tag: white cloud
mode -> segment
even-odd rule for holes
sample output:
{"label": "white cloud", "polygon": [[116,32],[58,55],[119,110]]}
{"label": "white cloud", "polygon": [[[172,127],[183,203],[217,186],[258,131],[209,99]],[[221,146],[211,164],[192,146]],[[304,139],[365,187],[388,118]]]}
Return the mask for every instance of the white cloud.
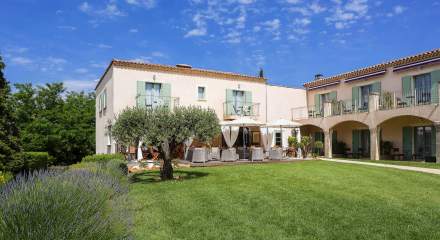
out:
{"label": "white cloud", "polygon": [[87,2],[84,2],[79,5],[78,9],[82,12],[92,16],[99,17],[106,17],[111,18],[123,16],[127,16],[126,15],[123,11],[122,12],[116,4],[116,0],[109,0],[103,8],[96,8]]}
{"label": "white cloud", "polygon": [[105,44],[101,43],[97,45],[98,48],[105,49],[109,49],[113,47],[110,45]]}
{"label": "white cloud", "polygon": [[227,43],[236,44],[241,42],[241,33],[236,31],[231,31],[233,32],[228,33],[225,37]]}
{"label": "white cloud", "polygon": [[286,0],[287,3],[292,4],[297,4],[302,2],[302,0]]}
{"label": "white cloud", "polygon": [[309,25],[311,22],[311,20],[307,18],[297,18],[294,20],[294,24],[298,25],[305,26]]}
{"label": "white cloud", "polygon": [[399,5],[397,5],[393,7],[393,11],[388,13],[387,12],[387,17],[392,17],[396,15],[402,14],[406,9],[406,7]]}
{"label": "white cloud", "polygon": [[334,3],[336,3],[336,7],[332,11],[332,15],[326,18],[326,23],[333,24],[336,29],[341,29],[348,28],[359,20],[362,19],[368,20],[371,17],[367,15],[368,13],[369,7],[366,0],[350,0],[343,6],[341,1],[333,0]]}
{"label": "white cloud", "polygon": [[130,31],[128,32],[133,33],[137,33],[140,31],[136,28],[133,28],[128,30]]}
{"label": "white cloud", "polygon": [[19,65],[28,65],[33,63],[34,62],[30,59],[25,57],[15,57],[11,58],[11,60],[12,64]]}
{"label": "white cloud", "polygon": [[207,33],[207,29],[204,27],[199,27],[201,28],[196,28],[189,31],[185,34],[185,38],[192,37],[201,36],[205,36]]}
{"label": "white cloud", "polygon": [[318,2],[314,2],[308,6],[313,13],[318,14],[322,12],[326,11],[326,9],[323,5],[322,7]]}
{"label": "white cloud", "polygon": [[248,5],[246,4],[251,4],[255,2],[255,0],[238,0],[238,3]]}
{"label": "white cloud", "polygon": [[8,53],[17,53],[21,54],[27,52],[29,49],[25,47],[8,47],[4,50]]}
{"label": "white cloud", "polygon": [[126,3],[137,6],[140,6],[144,7],[148,9],[154,8],[157,5],[156,0],[126,0]]}
{"label": "white cloud", "polygon": [[164,58],[167,56],[163,53],[158,51],[155,51],[151,53],[151,56],[154,57],[160,58]]}
{"label": "white cloud", "polygon": [[75,69],[75,72],[81,74],[83,74],[88,73],[88,69],[84,68],[79,68]]}
{"label": "white cloud", "polygon": [[47,58],[47,62],[51,64],[59,65],[67,63],[67,60],[63,59],[64,58],[59,58],[50,56],[50,57]]}
{"label": "white cloud", "polygon": [[93,91],[95,86],[96,86],[98,80],[97,79],[95,80],[64,80],[63,82],[68,91],[75,91],[79,92],[80,91],[84,91],[88,92],[89,91]]}

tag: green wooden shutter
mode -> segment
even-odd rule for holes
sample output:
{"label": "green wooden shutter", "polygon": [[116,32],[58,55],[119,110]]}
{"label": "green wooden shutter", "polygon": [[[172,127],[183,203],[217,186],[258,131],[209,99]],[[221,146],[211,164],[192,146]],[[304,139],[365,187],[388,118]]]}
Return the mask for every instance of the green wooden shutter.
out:
{"label": "green wooden shutter", "polygon": [[254,108],[252,100],[252,92],[250,91],[245,91],[244,94],[245,101],[245,105],[250,107],[250,115],[253,116],[254,114]]}
{"label": "green wooden shutter", "polygon": [[102,110],[102,100],[101,95],[98,95],[98,107],[100,113]]}
{"label": "green wooden shutter", "polygon": [[333,91],[329,93],[329,100],[332,101],[336,101],[337,99],[337,91]]}
{"label": "green wooden shutter", "polygon": [[408,96],[412,96],[412,76],[404,76],[402,79],[402,101],[407,103],[409,105],[411,102],[410,98],[408,98]]}
{"label": "green wooden shutter", "polygon": [[[354,87],[352,87],[352,106],[350,107],[354,107],[354,105],[357,109],[360,105],[360,97],[359,90],[360,92],[360,87],[356,86]],[[356,109],[351,109],[354,110]]]}
{"label": "green wooden shutter", "polygon": [[314,105],[315,109],[314,109],[316,113],[320,113],[321,111],[321,95],[319,94],[315,94],[314,97]]}
{"label": "green wooden shutter", "polygon": [[413,133],[413,128],[411,127],[403,127],[403,134],[402,132],[403,140],[402,138],[403,146],[402,145],[404,157],[406,160],[410,160],[412,157],[413,149],[412,145],[413,137],[412,139]]}
{"label": "green wooden shutter", "polygon": [[233,102],[233,90],[231,89],[226,89],[226,100],[225,107],[224,111],[226,115],[234,115]]}
{"label": "green wooden shutter", "polygon": [[141,81],[137,81],[137,92],[136,101],[137,107],[145,107],[146,105],[146,82]]}
{"label": "green wooden shutter", "polygon": [[440,70],[436,70],[436,71],[431,72],[431,102],[434,103],[439,103],[438,87],[438,83],[440,80]]}
{"label": "green wooden shutter", "polygon": [[103,95],[103,109],[106,109],[107,107],[107,92],[105,88]]}
{"label": "green wooden shutter", "polygon": [[378,82],[374,82],[372,85],[372,92],[376,93],[380,93],[381,91],[381,83],[379,80]]}
{"label": "green wooden shutter", "polygon": [[432,157],[436,157],[436,127],[434,126],[432,126],[431,139],[431,155]]}
{"label": "green wooden shutter", "polygon": [[160,96],[162,103],[163,101],[163,106],[170,108],[171,108],[171,100],[172,102],[171,95],[171,84],[167,83],[162,83],[161,85],[160,92]]}
{"label": "green wooden shutter", "polygon": [[358,153],[360,146],[360,141],[361,135],[360,130],[358,130],[354,129],[353,131],[352,129],[352,153]]}

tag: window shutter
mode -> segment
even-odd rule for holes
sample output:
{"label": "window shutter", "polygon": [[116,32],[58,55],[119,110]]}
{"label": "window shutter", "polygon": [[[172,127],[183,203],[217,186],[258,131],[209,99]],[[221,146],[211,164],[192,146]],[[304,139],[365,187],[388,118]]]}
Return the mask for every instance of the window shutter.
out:
{"label": "window shutter", "polygon": [[402,101],[406,102],[409,105],[411,102],[410,98],[407,97],[413,95],[412,92],[412,76],[404,76],[402,79]]}
{"label": "window shutter", "polygon": [[163,106],[165,106],[169,108],[171,108],[171,84],[167,83],[162,83],[161,85],[160,92],[160,96],[162,103],[163,101]]}
{"label": "window shutter", "polygon": [[361,137],[360,130],[358,130],[354,129],[353,131],[352,129],[352,153],[357,153],[359,152],[360,144],[360,139]]}
{"label": "window shutter", "polygon": [[226,89],[226,99],[225,108],[224,110],[226,115],[233,115],[234,110],[233,109],[233,90],[231,89]]}
{"label": "window shutter", "polygon": [[356,86],[357,87],[352,87],[352,107],[355,107],[357,109],[360,105],[360,97],[359,90],[360,92],[360,87]]}
{"label": "window shutter", "polygon": [[245,91],[244,94],[245,101],[245,105],[249,107],[250,113],[252,117],[254,114],[254,108],[252,100],[252,92],[250,91]]}
{"label": "window shutter", "polygon": [[320,113],[321,111],[321,95],[319,94],[315,94],[314,97],[314,101],[315,113]]}
{"label": "window shutter", "polygon": [[336,101],[337,99],[337,91],[333,91],[329,93],[329,100],[332,101]]}
{"label": "window shutter", "polygon": [[379,80],[378,82],[374,82],[372,85],[372,92],[376,93],[380,93],[381,91],[381,83]]}
{"label": "window shutter", "polygon": [[102,95],[99,95],[98,98],[98,106],[99,112],[102,112]]}
{"label": "window shutter", "polygon": [[103,109],[105,110],[107,107],[107,92],[105,88],[103,95]]}
{"label": "window shutter", "polygon": [[431,155],[432,157],[436,157],[436,127],[434,126],[432,126],[431,139]]}
{"label": "window shutter", "polygon": [[406,160],[410,160],[412,157],[412,143],[413,137],[412,139],[413,132],[413,128],[411,127],[403,127],[403,132],[402,137],[403,135],[402,143],[403,141],[403,147],[402,145],[404,157]]}
{"label": "window shutter", "polygon": [[142,81],[137,81],[137,92],[136,101],[137,107],[145,107],[146,105],[146,82]]}
{"label": "window shutter", "polygon": [[440,70],[436,70],[436,71],[431,72],[431,102],[434,103],[439,103],[438,87],[438,83],[440,80]]}

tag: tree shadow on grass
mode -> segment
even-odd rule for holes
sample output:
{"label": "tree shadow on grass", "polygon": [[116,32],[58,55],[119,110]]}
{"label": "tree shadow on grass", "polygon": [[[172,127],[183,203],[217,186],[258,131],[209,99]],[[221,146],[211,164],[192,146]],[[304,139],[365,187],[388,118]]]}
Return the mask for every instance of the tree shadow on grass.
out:
{"label": "tree shadow on grass", "polygon": [[[167,182],[160,179],[160,172],[158,171],[145,171],[138,173],[134,173],[130,178],[131,183],[136,183],[147,184],[154,183]],[[175,170],[174,173],[174,177],[175,179],[170,181],[185,181],[200,178],[209,175],[208,173],[195,171],[185,171]]]}

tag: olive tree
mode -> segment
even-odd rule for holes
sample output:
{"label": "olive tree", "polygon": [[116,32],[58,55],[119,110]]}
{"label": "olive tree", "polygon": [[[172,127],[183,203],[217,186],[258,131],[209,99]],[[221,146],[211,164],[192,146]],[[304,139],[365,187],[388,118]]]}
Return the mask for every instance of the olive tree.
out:
{"label": "olive tree", "polygon": [[[149,129],[148,119],[152,112],[144,108],[132,107],[124,109],[117,117],[114,124],[111,129],[111,133],[109,132],[106,134],[111,134],[115,141],[125,146],[134,146],[138,147],[143,137]],[[138,153],[136,150],[136,158]]]}
{"label": "olive tree", "polygon": [[118,117],[112,129],[112,134],[117,142],[122,144],[138,146],[141,141],[148,145],[158,147],[164,162],[161,171],[161,180],[173,179],[172,156],[176,151],[180,145],[190,138],[194,138],[202,142],[208,142],[220,133],[219,121],[214,111],[210,109],[205,109],[198,107],[190,106],[192,107],[178,107],[170,111],[169,108],[159,107],[151,109],[141,108],[128,108],[122,111]]}
{"label": "olive tree", "polygon": [[220,133],[219,121],[214,111],[210,109],[206,109],[191,106],[193,107],[177,107],[172,112],[165,108],[155,108],[151,113],[150,118],[148,121],[149,129],[144,136],[143,140],[149,144],[158,147],[160,150],[164,163],[161,169],[161,179],[165,180],[173,178],[172,155],[188,138],[195,138],[199,141],[203,142],[207,142],[216,136]]}

